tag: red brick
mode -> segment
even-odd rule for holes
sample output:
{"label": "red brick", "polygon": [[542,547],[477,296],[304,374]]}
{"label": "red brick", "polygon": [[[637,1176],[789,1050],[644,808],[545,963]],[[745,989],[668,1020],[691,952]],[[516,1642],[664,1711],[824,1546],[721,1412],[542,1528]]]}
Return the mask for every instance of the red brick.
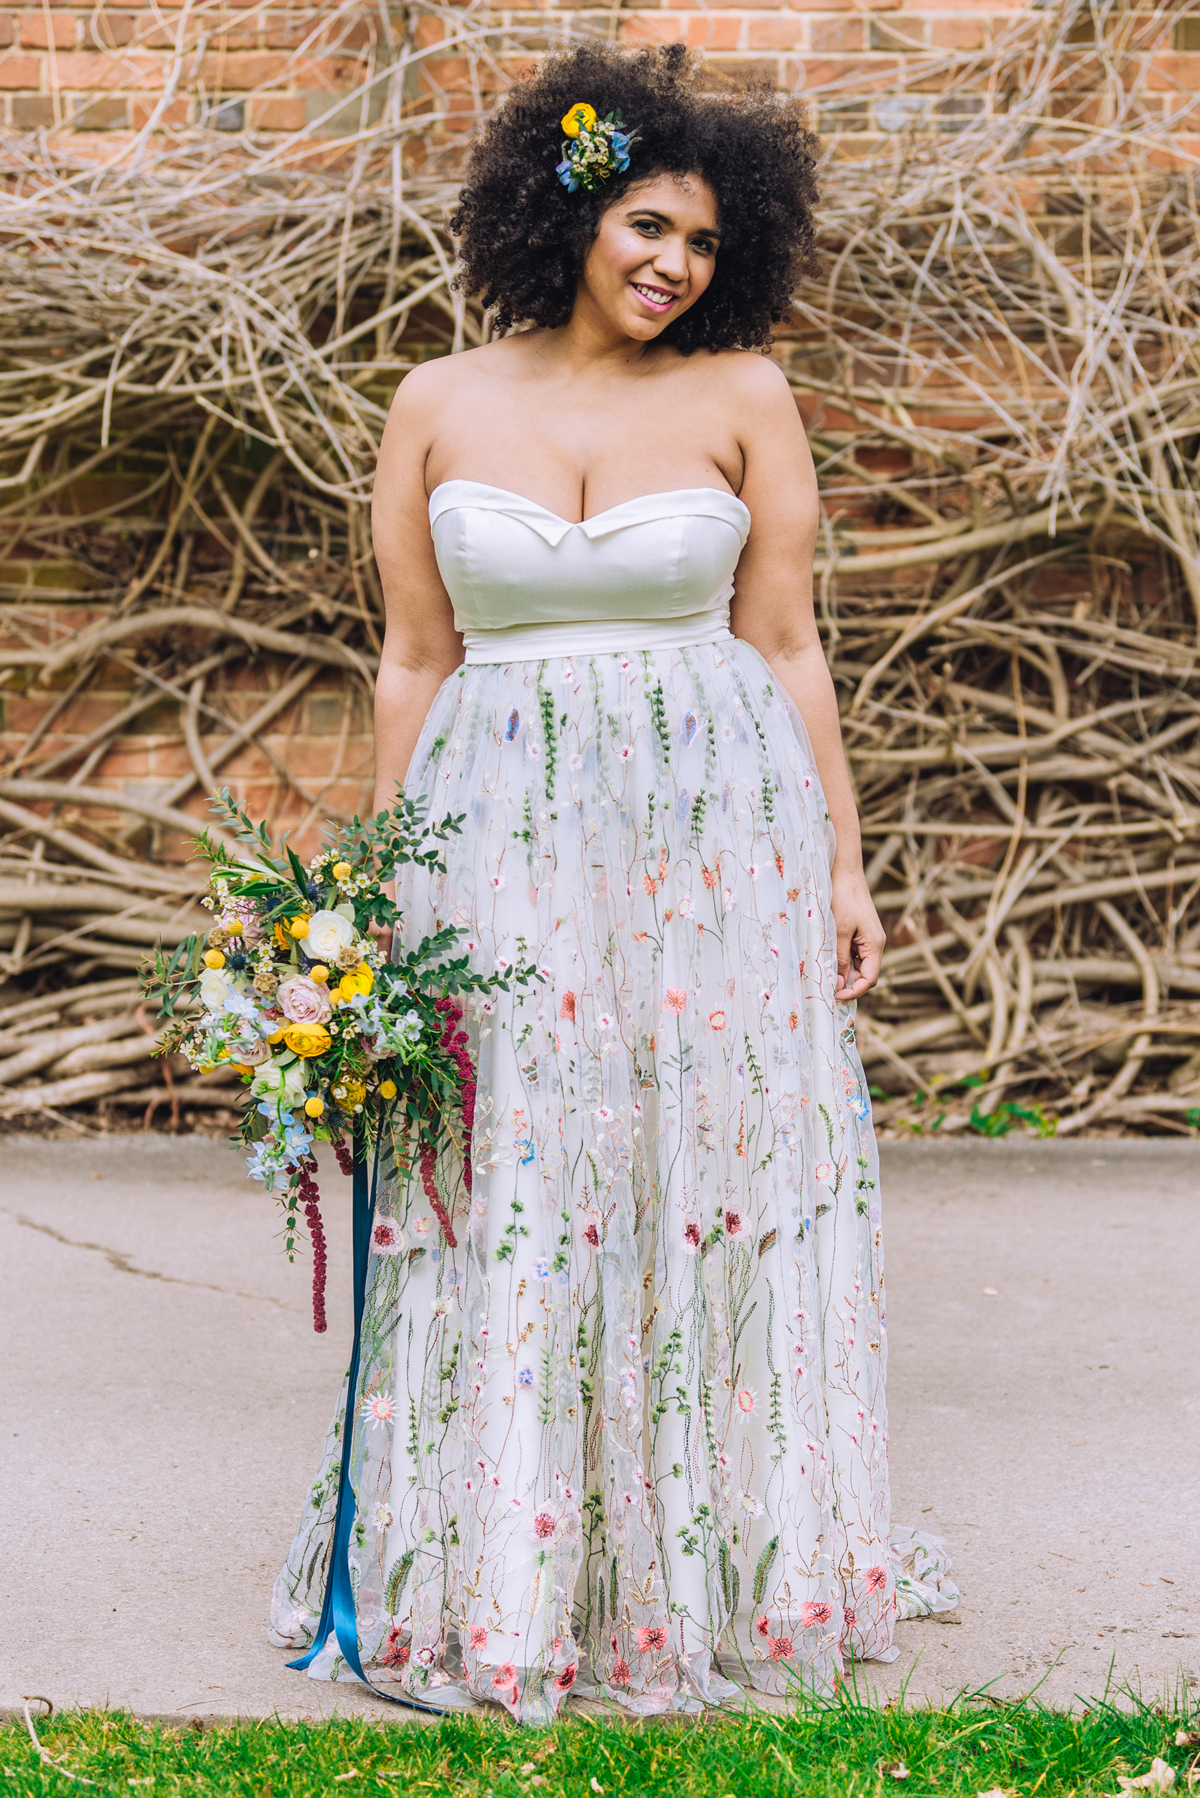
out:
{"label": "red brick", "polygon": [[21,89],[38,89],[41,84],[41,61],[38,57],[9,55],[0,59],[0,89],[14,90]]}
{"label": "red brick", "polygon": [[873,20],[870,25],[870,49],[881,51],[908,54],[918,51],[925,45],[927,21],[911,13],[904,13],[884,23]]}
{"label": "red brick", "polygon": [[303,101],[293,97],[271,95],[254,97],[247,102],[247,123],[250,128],[267,131],[293,132],[303,129],[306,121],[306,109]]}
{"label": "red brick", "polygon": [[1179,53],[1175,54],[1159,54],[1150,59],[1146,74],[1146,86],[1152,90],[1168,90],[1195,94],[1200,91],[1200,54]]}
{"label": "red brick", "polygon": [[[158,118],[158,124],[162,129],[187,127],[191,109],[188,99],[175,99],[168,104]],[[154,114],[155,104],[154,100],[134,98],[129,104],[129,121],[132,129],[141,130]]]}
{"label": "red brick", "polygon": [[118,48],[130,44],[138,34],[139,21],[134,14],[128,12],[118,13],[106,10],[90,14],[87,20],[84,41],[102,48]]}
{"label": "red brick", "polygon": [[[747,21],[747,47],[751,49],[778,49],[802,52],[805,46],[804,33],[807,22],[802,16],[789,12],[782,12],[773,16],[755,16]],[[860,30],[857,48],[862,48]],[[811,29],[817,29],[816,22],[812,22]]]}
{"label": "red brick", "polygon": [[289,59],[282,54],[269,52],[220,54],[211,52],[204,58],[203,79],[210,91],[247,90],[256,88],[278,79],[287,72]]}
{"label": "red brick", "polygon": [[20,41],[23,46],[33,48],[47,48],[52,37],[55,48],[66,49],[72,48],[76,40],[76,21],[71,15],[55,14],[28,15],[21,24]]}
{"label": "red brick", "polygon": [[12,102],[12,124],[18,129],[43,129],[52,128],[59,122],[54,99],[48,96],[26,95],[16,95]]}
{"label": "red brick", "polygon": [[735,16],[705,12],[686,18],[686,41],[691,48],[707,50],[733,49],[740,46],[743,20]]}
{"label": "red brick", "polygon": [[[299,88],[323,88],[330,91],[344,91],[352,89],[358,85],[364,75],[364,65],[356,58],[326,57],[298,63],[295,72],[295,85]],[[487,71],[482,66],[478,72],[481,84],[486,92],[490,86],[499,86],[499,77],[489,84]],[[464,67],[468,66],[466,58],[447,59],[462,63]]]}
{"label": "red brick", "polygon": [[16,34],[15,21],[11,16],[0,15],[0,48],[6,48],[14,43]]}
{"label": "red brick", "polygon": [[866,27],[863,20],[814,20],[811,24],[810,48],[815,52],[836,53],[860,52],[866,49]]}
{"label": "red brick", "polygon": [[96,51],[82,52],[78,51],[60,55],[56,58],[58,83],[62,88],[82,92],[121,89],[152,89],[163,86],[166,67],[163,59],[152,55],[134,54],[111,56]]}
{"label": "red brick", "polygon": [[127,123],[127,106],[124,98],[113,96],[92,97],[84,96],[76,101],[71,120],[72,127],[77,130],[92,131],[126,128]]}
{"label": "red brick", "polygon": [[639,11],[623,23],[622,42],[656,44],[680,41],[684,37],[685,25],[693,23],[671,13]]}
{"label": "red brick", "polygon": [[972,50],[984,48],[988,37],[988,21],[982,18],[955,19],[940,18],[930,21],[929,42],[939,48]]}

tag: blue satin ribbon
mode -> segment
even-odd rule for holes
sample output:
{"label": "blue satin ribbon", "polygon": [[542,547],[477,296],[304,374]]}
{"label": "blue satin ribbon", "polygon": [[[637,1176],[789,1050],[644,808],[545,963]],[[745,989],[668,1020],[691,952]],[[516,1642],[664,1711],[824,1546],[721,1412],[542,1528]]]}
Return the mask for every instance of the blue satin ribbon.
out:
{"label": "blue satin ribbon", "polygon": [[294,1670],[307,1670],[324,1647],[332,1630],[342,1655],[358,1679],[387,1701],[423,1710],[442,1711],[444,1707],[379,1689],[365,1676],[359,1653],[356,1608],[350,1574],[349,1549],[358,1504],[351,1477],[362,1332],[373,1220],[378,1180],[380,1144],[377,1140],[369,1185],[365,1149],[365,1134],[361,1126],[355,1130],[353,1170],[353,1267],[354,1339],[348,1379],[340,1475],[329,1566],[322,1608],[311,1649],[301,1658],[285,1665]]}

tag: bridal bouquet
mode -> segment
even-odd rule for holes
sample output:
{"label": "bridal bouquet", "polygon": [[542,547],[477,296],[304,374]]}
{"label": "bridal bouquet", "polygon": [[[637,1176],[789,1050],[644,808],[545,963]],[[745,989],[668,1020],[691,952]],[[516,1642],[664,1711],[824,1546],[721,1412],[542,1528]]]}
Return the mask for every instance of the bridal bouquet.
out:
{"label": "bridal bouquet", "polygon": [[447,927],[391,958],[374,933],[389,937],[401,919],[383,886],[405,862],[444,872],[437,844],[461,828],[461,817],[429,823],[423,802],[399,796],[395,810],[332,832],[328,845],[306,867],[287,843],[277,855],[264,826],[254,824],[225,788],[211,804],[250,854],[240,861],[204,830],[196,841],[212,872],[204,904],[214,915],[209,933],[189,936],[168,956],[160,944],[142,984],[168,1025],[157,1052],[182,1052],[198,1072],[229,1064],[248,1088],[239,1137],[250,1148],[249,1171],[284,1198],[288,1258],[294,1254],[297,1211],[302,1204],[314,1246],[314,1328],[324,1330],[324,1245],[315,1180],[317,1142],[331,1142],[344,1172],[351,1172],[355,1136],[362,1150],[388,1136],[401,1172],[417,1164],[428,1201],[452,1247],[457,1239],[436,1181],[439,1153],[448,1143],[459,1151],[468,1189],[475,1085],[460,1000],[530,978],[534,970],[501,964],[491,976],[471,972],[466,955],[452,956],[461,931]]}

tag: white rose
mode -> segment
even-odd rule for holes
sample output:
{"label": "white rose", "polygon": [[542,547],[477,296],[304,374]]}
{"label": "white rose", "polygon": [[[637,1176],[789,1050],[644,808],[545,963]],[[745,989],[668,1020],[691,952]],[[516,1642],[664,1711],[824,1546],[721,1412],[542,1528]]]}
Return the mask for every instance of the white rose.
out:
{"label": "white rose", "polygon": [[310,959],[320,962],[333,962],[339,950],[349,947],[356,935],[353,923],[339,912],[330,910],[318,910],[309,918],[309,930],[303,944],[306,953]]}
{"label": "white rose", "polygon": [[201,1000],[208,1012],[218,1014],[226,1010],[233,990],[231,978],[224,970],[206,968],[200,976],[199,989]]}
{"label": "white rose", "polygon": [[251,1083],[251,1093],[255,1098],[274,1097],[283,1101],[292,1108],[302,1104],[305,1096],[304,1074],[301,1064],[295,1061],[291,1062],[285,1067],[273,1061],[262,1066],[257,1070]]}

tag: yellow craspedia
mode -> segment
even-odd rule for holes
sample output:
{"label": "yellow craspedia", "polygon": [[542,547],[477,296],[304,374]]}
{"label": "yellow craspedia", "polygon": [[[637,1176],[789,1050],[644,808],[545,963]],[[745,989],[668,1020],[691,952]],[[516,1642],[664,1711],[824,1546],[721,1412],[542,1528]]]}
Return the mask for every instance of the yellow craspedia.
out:
{"label": "yellow craspedia", "polygon": [[290,1023],[284,1031],[284,1043],[300,1058],[309,1058],[323,1054],[330,1049],[332,1040],[328,1031],[321,1025],[310,1023]]}
{"label": "yellow craspedia", "polygon": [[310,927],[309,917],[301,915],[291,919],[288,927],[293,938],[302,939],[309,935]]}
{"label": "yellow craspedia", "polygon": [[329,977],[329,968],[324,964],[314,964],[309,970],[309,978],[319,984],[327,984]]}
{"label": "yellow craspedia", "polygon": [[398,1088],[395,1083],[389,1079],[385,1079],[379,1083],[379,1092],[381,1097],[389,1101],[396,1097]]}
{"label": "yellow craspedia", "polygon": [[224,966],[226,958],[220,950],[210,949],[205,952],[202,959],[206,967],[217,971]]}
{"label": "yellow craspedia", "polygon": [[243,922],[240,918],[234,917],[224,927],[230,935],[236,937],[243,934],[244,927]]}
{"label": "yellow craspedia", "polygon": [[304,1110],[306,1115],[311,1118],[317,1118],[323,1115],[325,1108],[324,1100],[318,1095],[305,1099]]}
{"label": "yellow craspedia", "polygon": [[591,130],[597,122],[596,110],[589,103],[576,103],[569,110],[562,120],[561,124],[564,134],[571,138],[577,137],[581,130]]}
{"label": "yellow craspedia", "polygon": [[347,879],[352,873],[352,865],[344,861],[338,861],[333,866],[331,871],[335,880],[340,881]]}

